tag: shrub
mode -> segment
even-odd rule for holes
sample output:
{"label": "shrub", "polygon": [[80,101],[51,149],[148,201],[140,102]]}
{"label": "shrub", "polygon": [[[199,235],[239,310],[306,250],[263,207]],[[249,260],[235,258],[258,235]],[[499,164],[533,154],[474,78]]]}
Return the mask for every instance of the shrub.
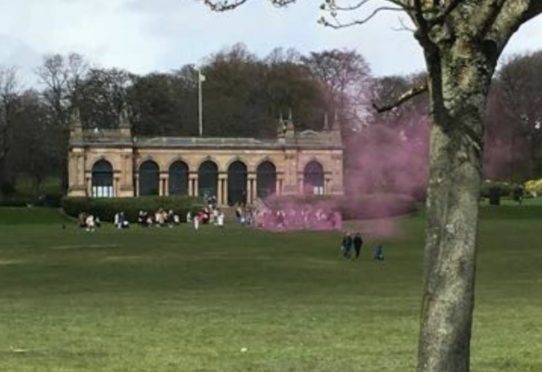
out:
{"label": "shrub", "polygon": [[509,197],[512,195],[513,191],[518,185],[513,183],[502,181],[496,181],[486,180],[481,184],[480,196],[484,198],[492,198]]}
{"label": "shrub", "polygon": [[0,195],[0,206],[11,207],[25,207],[29,205],[33,205],[35,201],[34,197],[29,196],[25,196],[19,195],[13,194],[15,195]]}
{"label": "shrub", "polygon": [[14,187],[11,183],[5,182],[0,185],[0,195],[11,195],[15,194],[15,190],[16,191]]}
{"label": "shrub", "polygon": [[186,215],[188,211],[194,212],[204,207],[203,201],[199,198],[184,196],[172,196],[166,197],[144,196],[146,197],[126,198],[77,198],[69,197],[62,199],[62,207],[67,215],[76,217],[83,212],[90,213],[104,221],[113,221],[116,213],[123,211],[128,221],[132,222],[136,222],[140,209],[149,212],[154,212],[161,208],[165,210],[172,210],[179,215],[183,223],[186,219]]}
{"label": "shrub", "polygon": [[525,191],[529,194],[536,196],[542,195],[542,179],[538,179],[540,180],[531,180],[527,181],[524,185]]}
{"label": "shrub", "polygon": [[291,208],[301,207],[307,205],[316,208],[321,208],[340,212],[344,220],[355,219],[364,219],[385,218],[408,214],[416,211],[416,200],[412,196],[399,194],[383,194],[366,194],[355,197],[343,196],[333,196],[325,195],[291,196],[271,197],[266,200],[266,204],[272,209]]}

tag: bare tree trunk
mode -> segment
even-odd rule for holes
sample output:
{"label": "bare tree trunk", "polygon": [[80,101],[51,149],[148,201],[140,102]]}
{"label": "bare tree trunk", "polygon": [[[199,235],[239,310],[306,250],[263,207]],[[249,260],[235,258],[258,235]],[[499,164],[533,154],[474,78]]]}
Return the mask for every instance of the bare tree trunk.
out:
{"label": "bare tree trunk", "polygon": [[9,180],[8,181],[6,162],[6,158],[4,157],[0,157],[0,187],[2,187],[7,184]]}
{"label": "bare tree trunk", "polygon": [[443,56],[430,70],[430,90],[433,125],[431,130],[430,173],[428,194],[425,257],[425,277],[418,359],[418,372],[469,372],[469,355],[474,297],[479,198],[481,180],[483,120],[492,67],[480,67],[481,60],[470,60],[472,68],[464,68],[470,64],[450,58],[447,62]]}

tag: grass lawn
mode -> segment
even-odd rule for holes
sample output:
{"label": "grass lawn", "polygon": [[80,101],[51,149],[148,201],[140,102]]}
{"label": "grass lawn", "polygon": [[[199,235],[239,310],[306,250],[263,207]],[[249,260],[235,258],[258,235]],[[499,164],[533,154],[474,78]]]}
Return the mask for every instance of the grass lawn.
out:
{"label": "grass lawn", "polygon": [[[391,371],[414,371],[421,296],[423,231],[424,222],[419,216],[403,219],[398,237],[384,242],[386,261],[382,264],[371,263],[369,248],[364,249],[361,263],[338,259],[339,233],[300,233],[274,234],[228,226],[223,231],[206,226],[197,233],[185,226],[179,228],[115,230],[109,225],[94,233],[79,231],[70,220],[65,231],[60,227],[64,220],[53,209],[0,209],[0,371],[222,371],[229,372],[258,371]],[[473,371],[541,372],[542,366],[542,207],[519,208],[511,205],[501,209],[484,207],[480,236],[476,306],[472,350]]]}

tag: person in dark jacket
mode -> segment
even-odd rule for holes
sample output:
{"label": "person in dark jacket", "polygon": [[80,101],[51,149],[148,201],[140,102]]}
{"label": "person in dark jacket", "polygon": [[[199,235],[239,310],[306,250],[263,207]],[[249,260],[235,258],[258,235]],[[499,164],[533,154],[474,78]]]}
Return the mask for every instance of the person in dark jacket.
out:
{"label": "person in dark jacket", "polygon": [[384,252],[383,247],[382,245],[378,245],[378,246],[374,248],[373,253],[373,259],[377,261],[384,261]]}
{"label": "person in dark jacket", "polygon": [[352,244],[353,246],[353,240],[350,233],[348,231],[343,238],[341,245],[341,249],[344,258],[350,258],[351,254]]}
{"label": "person in dark jacket", "polygon": [[360,255],[362,246],[363,244],[363,240],[360,233],[356,233],[353,239],[353,244],[355,251],[355,258],[358,259]]}

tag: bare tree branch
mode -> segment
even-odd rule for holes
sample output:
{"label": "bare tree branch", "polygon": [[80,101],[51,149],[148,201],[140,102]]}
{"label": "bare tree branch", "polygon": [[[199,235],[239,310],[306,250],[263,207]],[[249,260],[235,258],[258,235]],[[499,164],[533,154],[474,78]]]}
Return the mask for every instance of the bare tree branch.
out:
{"label": "bare tree branch", "polygon": [[398,97],[394,102],[384,105],[379,105],[373,101],[372,107],[379,113],[386,112],[398,107],[407,101],[423,93],[427,92],[428,88],[427,81],[424,80],[423,82],[413,87]]}
{"label": "bare tree branch", "polygon": [[328,21],[325,17],[320,18],[319,23],[323,24],[324,26],[329,27],[334,29],[338,29],[350,27],[357,25],[361,25],[366,23],[372,19],[378,14],[383,11],[404,11],[404,8],[382,6],[375,9],[369,14],[361,19],[355,19],[351,21],[346,23],[342,23],[338,17],[337,13],[331,12],[331,17],[335,20],[332,22]]}
{"label": "bare tree branch", "polygon": [[[248,0],[203,0],[203,3],[208,6],[211,10],[216,11],[225,11],[232,10],[248,2]],[[295,2],[297,0],[270,0],[271,4],[278,7],[284,6]]]}

